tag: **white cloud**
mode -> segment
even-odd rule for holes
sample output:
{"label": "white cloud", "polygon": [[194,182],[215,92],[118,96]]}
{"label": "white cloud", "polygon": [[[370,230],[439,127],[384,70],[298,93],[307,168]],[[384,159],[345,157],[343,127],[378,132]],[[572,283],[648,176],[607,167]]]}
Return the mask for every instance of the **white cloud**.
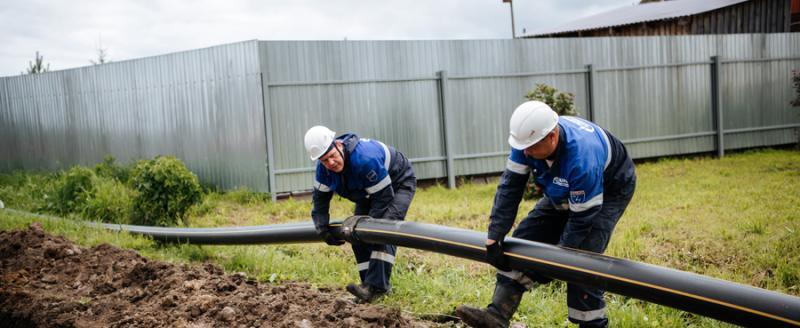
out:
{"label": "white cloud", "polygon": [[[254,0],[199,1],[177,0],[166,1],[146,0],[93,0],[71,1],[45,0],[3,0],[0,7],[0,76],[16,75],[23,71],[38,49],[53,70],[89,65],[89,59],[95,59],[99,42],[107,50],[111,60],[123,60],[252,39],[273,40],[363,40],[454,39],[490,39],[510,37],[509,6],[500,0],[339,0],[258,1]],[[600,0],[590,1],[575,0],[523,1],[514,2],[518,35],[524,27],[529,31],[561,23],[635,2],[629,0]]]}

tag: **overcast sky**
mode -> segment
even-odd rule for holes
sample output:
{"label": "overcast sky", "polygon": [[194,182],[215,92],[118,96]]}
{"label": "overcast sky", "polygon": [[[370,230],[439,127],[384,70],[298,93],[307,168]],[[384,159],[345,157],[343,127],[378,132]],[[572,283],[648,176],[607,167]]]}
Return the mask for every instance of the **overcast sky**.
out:
{"label": "overcast sky", "polygon": [[[38,49],[52,71],[90,65],[89,59],[97,59],[97,49],[102,46],[112,62],[253,39],[266,40],[399,40],[432,39],[499,39],[511,37],[509,5],[499,0],[297,0],[290,1],[258,0],[199,0],[195,1],[175,0],[0,0],[0,76],[16,75],[25,70]],[[530,32],[612,9],[635,4],[639,0],[515,0],[514,13],[518,35],[525,29]]]}

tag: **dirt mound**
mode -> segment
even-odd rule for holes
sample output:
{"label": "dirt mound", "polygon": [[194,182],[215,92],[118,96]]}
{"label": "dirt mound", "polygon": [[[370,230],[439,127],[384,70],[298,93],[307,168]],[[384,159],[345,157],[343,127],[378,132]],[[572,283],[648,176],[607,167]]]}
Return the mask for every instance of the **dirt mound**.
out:
{"label": "dirt mound", "polygon": [[90,248],[79,247],[64,238],[47,234],[35,223],[24,231],[0,231],[0,320],[5,326],[18,327],[58,326],[65,327],[124,327],[135,326],[158,327],[425,327],[430,324],[412,319],[398,311],[371,305],[355,304],[342,291],[321,291],[304,284],[271,285],[259,283],[240,274],[226,275],[220,268],[210,264],[193,266],[172,264],[149,260],[132,251],[119,249],[105,244]]}

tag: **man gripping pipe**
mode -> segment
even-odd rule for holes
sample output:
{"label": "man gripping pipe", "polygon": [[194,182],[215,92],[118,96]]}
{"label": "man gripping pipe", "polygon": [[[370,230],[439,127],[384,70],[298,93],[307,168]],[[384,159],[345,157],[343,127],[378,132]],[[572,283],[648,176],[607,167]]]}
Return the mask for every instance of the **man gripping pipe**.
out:
{"label": "man gripping pipe", "polygon": [[[552,279],[532,271],[521,272],[509,269],[503,247],[503,239],[513,225],[530,174],[534,175],[536,184],[543,190],[544,195],[513,232],[513,237],[598,253],[605,251],[614,228],[633,196],[636,179],[634,165],[621,141],[594,123],[575,117],[558,115],[546,104],[536,101],[528,101],[516,108],[511,117],[509,143],[512,149],[495,194],[486,243],[487,261],[498,269],[492,303],[484,309],[461,305],[455,312],[464,322],[473,327],[507,327],[521,300],[523,293],[538,284],[549,283]],[[568,282],[567,287],[568,319],[582,327],[607,327],[609,322],[605,312],[604,291]]]}
{"label": "man gripping pipe", "polygon": [[[332,235],[329,229],[329,206],[334,192],[355,203],[354,214],[393,220],[404,220],[416,190],[416,179],[410,161],[399,151],[377,140],[363,139],[349,133],[335,137],[335,132],[323,126],[314,126],[306,132],[304,140],[306,150],[311,159],[317,161],[314,185],[312,217],[317,233],[327,244],[336,246],[345,243]],[[361,282],[360,284],[350,284],[345,288],[361,302],[370,302],[386,294],[391,289],[390,276],[395,259],[396,247],[392,245],[353,243],[352,247],[356,260]]]}

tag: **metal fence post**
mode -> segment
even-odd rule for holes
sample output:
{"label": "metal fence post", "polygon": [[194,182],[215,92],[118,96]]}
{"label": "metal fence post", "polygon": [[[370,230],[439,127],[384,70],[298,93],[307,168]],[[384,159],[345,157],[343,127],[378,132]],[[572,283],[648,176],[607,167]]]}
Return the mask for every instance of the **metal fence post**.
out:
{"label": "metal fence post", "polygon": [[274,151],[273,144],[272,117],[269,93],[269,82],[264,79],[263,73],[259,73],[261,78],[262,90],[262,96],[264,127],[266,149],[267,157],[265,165],[267,172],[270,196],[273,202],[277,200],[277,195],[275,179]]}
{"label": "metal fence post", "polygon": [[589,65],[585,65],[586,71],[586,118],[590,121],[595,122],[594,111],[595,111],[594,96],[594,85],[593,81],[595,76],[595,72],[594,68],[592,64],[587,64]]}
{"label": "metal fence post", "polygon": [[453,189],[456,187],[455,176],[453,161],[453,154],[452,139],[450,135],[451,132],[448,112],[448,100],[447,71],[443,70],[438,72],[439,80],[440,102],[440,112],[442,119],[442,125],[443,131],[442,135],[444,139],[445,148],[446,164],[448,183],[448,188]]}
{"label": "metal fence post", "polygon": [[721,93],[721,64],[719,56],[711,56],[711,75],[712,99],[713,116],[715,124],[714,125],[716,132],[716,141],[715,145],[717,150],[717,156],[720,158],[724,157],[725,148],[724,145],[724,134],[723,111],[723,107]]}

